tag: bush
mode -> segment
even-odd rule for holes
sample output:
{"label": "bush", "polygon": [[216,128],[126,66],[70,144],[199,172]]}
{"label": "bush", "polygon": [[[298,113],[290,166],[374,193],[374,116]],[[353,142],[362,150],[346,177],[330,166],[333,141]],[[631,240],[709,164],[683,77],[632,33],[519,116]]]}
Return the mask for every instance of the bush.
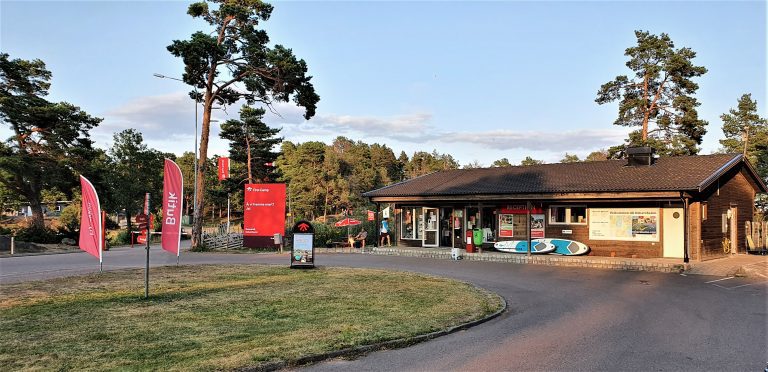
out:
{"label": "bush", "polygon": [[59,243],[60,238],[56,232],[47,228],[38,228],[34,226],[30,226],[18,230],[14,233],[17,240],[25,242],[48,244]]}
{"label": "bush", "polygon": [[107,240],[110,246],[126,245],[131,243],[131,237],[130,233],[126,230],[120,230],[119,232]]}

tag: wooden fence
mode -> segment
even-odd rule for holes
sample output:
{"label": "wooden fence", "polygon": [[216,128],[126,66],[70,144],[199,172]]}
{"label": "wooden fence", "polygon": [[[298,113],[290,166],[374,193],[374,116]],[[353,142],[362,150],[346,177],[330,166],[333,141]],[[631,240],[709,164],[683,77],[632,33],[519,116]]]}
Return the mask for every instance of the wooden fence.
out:
{"label": "wooden fence", "polygon": [[241,233],[219,234],[211,234],[203,233],[203,243],[207,249],[238,249],[243,247],[243,236]]}
{"label": "wooden fence", "polygon": [[768,240],[768,221],[763,221],[757,222],[747,221],[745,224],[745,231],[747,239],[746,245],[748,250],[763,250],[767,248]]}

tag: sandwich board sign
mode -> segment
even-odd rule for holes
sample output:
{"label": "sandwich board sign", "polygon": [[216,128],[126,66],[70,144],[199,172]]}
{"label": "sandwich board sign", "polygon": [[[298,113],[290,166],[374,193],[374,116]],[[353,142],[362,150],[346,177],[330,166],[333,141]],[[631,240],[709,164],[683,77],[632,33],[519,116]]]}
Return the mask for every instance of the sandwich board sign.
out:
{"label": "sandwich board sign", "polygon": [[313,240],[314,234],[314,229],[310,222],[302,220],[297,222],[294,226],[292,230],[293,235],[291,255],[291,268],[314,268],[314,256],[315,256]]}

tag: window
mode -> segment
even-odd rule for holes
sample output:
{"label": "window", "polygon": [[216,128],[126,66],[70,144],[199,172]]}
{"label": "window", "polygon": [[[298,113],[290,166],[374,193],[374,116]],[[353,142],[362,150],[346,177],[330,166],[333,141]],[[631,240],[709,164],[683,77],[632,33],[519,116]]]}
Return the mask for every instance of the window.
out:
{"label": "window", "polygon": [[587,222],[586,214],[587,208],[584,206],[553,206],[549,208],[550,212],[550,224],[586,224]]}
{"label": "window", "polygon": [[402,209],[401,226],[401,238],[406,239],[417,240],[421,239],[423,232],[424,225],[423,221],[422,208],[406,207]]}
{"label": "window", "polygon": [[701,207],[701,211],[702,221],[703,221],[707,220],[708,210],[708,206],[707,202],[702,202]]}

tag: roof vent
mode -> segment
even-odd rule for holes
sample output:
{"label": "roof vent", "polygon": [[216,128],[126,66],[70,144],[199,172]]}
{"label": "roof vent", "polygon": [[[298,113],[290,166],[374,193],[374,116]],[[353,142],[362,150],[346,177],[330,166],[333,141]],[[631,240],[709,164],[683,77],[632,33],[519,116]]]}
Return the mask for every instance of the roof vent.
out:
{"label": "roof vent", "polygon": [[649,166],[653,164],[655,160],[654,156],[654,149],[650,147],[631,147],[626,149],[628,161],[627,166]]}

